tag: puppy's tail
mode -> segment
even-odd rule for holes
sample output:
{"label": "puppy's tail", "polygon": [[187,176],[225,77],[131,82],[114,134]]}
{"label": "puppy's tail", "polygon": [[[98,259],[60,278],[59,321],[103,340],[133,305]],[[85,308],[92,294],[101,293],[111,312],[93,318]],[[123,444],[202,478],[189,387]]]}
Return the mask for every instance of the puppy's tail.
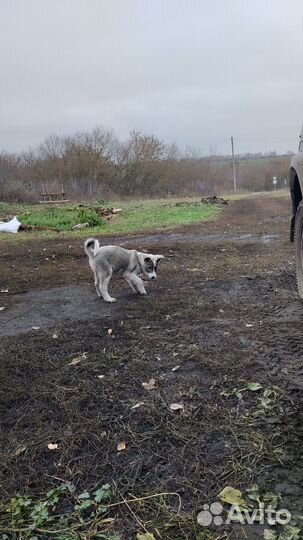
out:
{"label": "puppy's tail", "polygon": [[95,255],[100,247],[99,242],[97,239],[93,238],[90,238],[86,240],[84,244],[84,248],[85,252],[90,259],[92,259]]}

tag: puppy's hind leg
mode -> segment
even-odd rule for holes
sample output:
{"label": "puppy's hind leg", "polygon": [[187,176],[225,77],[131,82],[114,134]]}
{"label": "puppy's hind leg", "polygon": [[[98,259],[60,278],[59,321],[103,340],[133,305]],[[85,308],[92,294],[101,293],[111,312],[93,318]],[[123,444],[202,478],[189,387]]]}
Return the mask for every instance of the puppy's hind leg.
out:
{"label": "puppy's hind leg", "polygon": [[110,280],[112,276],[112,271],[105,274],[107,275],[102,275],[102,271],[98,273],[99,288],[101,295],[106,302],[116,302],[116,299],[110,296],[108,292],[108,287]]}
{"label": "puppy's hind leg", "polygon": [[95,273],[94,271],[94,282],[96,290],[98,297],[101,297],[101,295],[99,287],[99,281],[97,275],[96,271]]}

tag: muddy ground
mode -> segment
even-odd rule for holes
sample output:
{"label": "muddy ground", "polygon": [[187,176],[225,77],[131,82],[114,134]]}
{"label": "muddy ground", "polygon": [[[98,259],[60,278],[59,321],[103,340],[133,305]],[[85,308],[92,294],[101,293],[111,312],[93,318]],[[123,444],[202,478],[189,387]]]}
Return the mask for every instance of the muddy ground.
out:
{"label": "muddy ground", "polygon": [[[280,506],[289,510],[299,528],[303,492],[302,425],[302,336],[303,308],[296,291],[292,246],[289,242],[289,200],[252,198],[231,203],[216,220],[167,233],[105,239],[101,241],[164,254],[166,258],[159,270],[158,281],[147,284],[148,297],[138,297],[119,279],[112,282],[111,289],[117,299],[117,304],[107,305],[96,297],[91,273],[84,255],[81,240],[46,239],[17,243],[0,242],[0,290],[0,306],[6,307],[0,314],[1,500],[6,501],[18,492],[39,498],[51,488],[71,480],[80,492],[107,483],[114,485],[117,500],[148,497],[143,500],[114,507],[108,514],[113,520],[106,530],[119,533],[124,540],[131,540],[144,529],[163,539],[260,538],[263,533],[263,527],[231,525],[203,527],[197,524],[196,516],[203,506],[218,500],[218,494],[227,485],[244,491],[253,484],[282,496]],[[262,389],[252,392],[245,387],[252,382],[261,383]],[[147,391],[141,384],[154,378],[155,388]],[[182,404],[183,409],[176,411],[169,409],[172,403]],[[95,531],[77,538],[97,538]],[[126,450],[116,451],[119,442],[125,442]],[[47,446],[51,442],[59,445],[51,452]],[[81,356],[81,362],[70,365],[72,359]],[[55,537],[42,532],[38,539]]]}

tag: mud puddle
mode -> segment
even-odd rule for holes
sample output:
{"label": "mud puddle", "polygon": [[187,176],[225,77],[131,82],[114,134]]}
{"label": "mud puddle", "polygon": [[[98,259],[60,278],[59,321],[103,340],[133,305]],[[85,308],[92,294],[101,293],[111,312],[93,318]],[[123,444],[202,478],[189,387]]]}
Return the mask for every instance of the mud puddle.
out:
{"label": "mud puddle", "polygon": [[22,333],[27,333],[39,329],[45,329],[60,324],[65,321],[83,321],[98,317],[107,317],[121,311],[121,302],[127,298],[127,303],[131,302],[135,295],[128,293],[127,289],[120,293],[116,303],[110,304],[99,299],[91,285],[73,285],[42,290],[32,291],[27,293],[14,296],[14,305],[6,310],[0,313],[0,336],[13,336]]}

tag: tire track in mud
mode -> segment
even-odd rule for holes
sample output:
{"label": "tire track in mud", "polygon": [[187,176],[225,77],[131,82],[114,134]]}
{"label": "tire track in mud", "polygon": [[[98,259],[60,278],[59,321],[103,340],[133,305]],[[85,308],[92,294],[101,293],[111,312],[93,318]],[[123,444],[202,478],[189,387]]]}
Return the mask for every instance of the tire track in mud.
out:
{"label": "tire track in mud", "polygon": [[[270,490],[282,496],[282,506],[288,510],[299,527],[302,522],[296,518],[301,515],[301,504],[303,493],[303,454],[302,450],[303,428],[303,351],[302,340],[303,318],[303,304],[298,297],[294,269],[288,265],[280,271],[257,276],[252,279],[241,279],[233,282],[209,283],[204,287],[210,297],[215,297],[222,305],[226,312],[231,305],[238,312],[238,316],[230,321],[230,331],[234,335],[230,345],[238,349],[243,339],[248,351],[255,350],[256,367],[255,374],[256,380],[262,380],[263,388],[278,387],[281,391],[281,413],[272,413],[260,419],[260,425],[264,424],[265,433],[275,433],[280,445],[280,463],[272,463],[255,477],[255,482],[260,486],[271,486]],[[245,537],[249,539],[263,538],[263,531],[253,526],[245,529]],[[243,322],[247,313],[253,326],[247,336]],[[242,529],[235,533],[230,538],[242,538],[244,533]]]}
{"label": "tire track in mud", "polygon": [[279,377],[284,384],[286,383],[294,388],[303,388],[303,346],[302,339],[303,317],[303,305],[297,294],[295,272],[284,271],[272,278],[273,302],[265,319],[265,324],[260,329],[259,334],[262,344],[264,362],[268,367],[271,373]]}
{"label": "tire track in mud", "polygon": [[[224,313],[219,320],[213,319],[214,324],[232,332],[236,336],[239,343],[255,350],[258,359],[268,372],[274,377],[276,382],[289,385],[295,389],[303,389],[303,345],[302,341],[303,317],[303,304],[297,294],[295,274],[293,268],[286,267],[278,272],[270,272],[266,275],[259,275],[242,278],[237,280],[209,282],[201,284],[196,283],[193,288],[222,306]],[[253,327],[250,329],[245,327],[246,324]]]}

